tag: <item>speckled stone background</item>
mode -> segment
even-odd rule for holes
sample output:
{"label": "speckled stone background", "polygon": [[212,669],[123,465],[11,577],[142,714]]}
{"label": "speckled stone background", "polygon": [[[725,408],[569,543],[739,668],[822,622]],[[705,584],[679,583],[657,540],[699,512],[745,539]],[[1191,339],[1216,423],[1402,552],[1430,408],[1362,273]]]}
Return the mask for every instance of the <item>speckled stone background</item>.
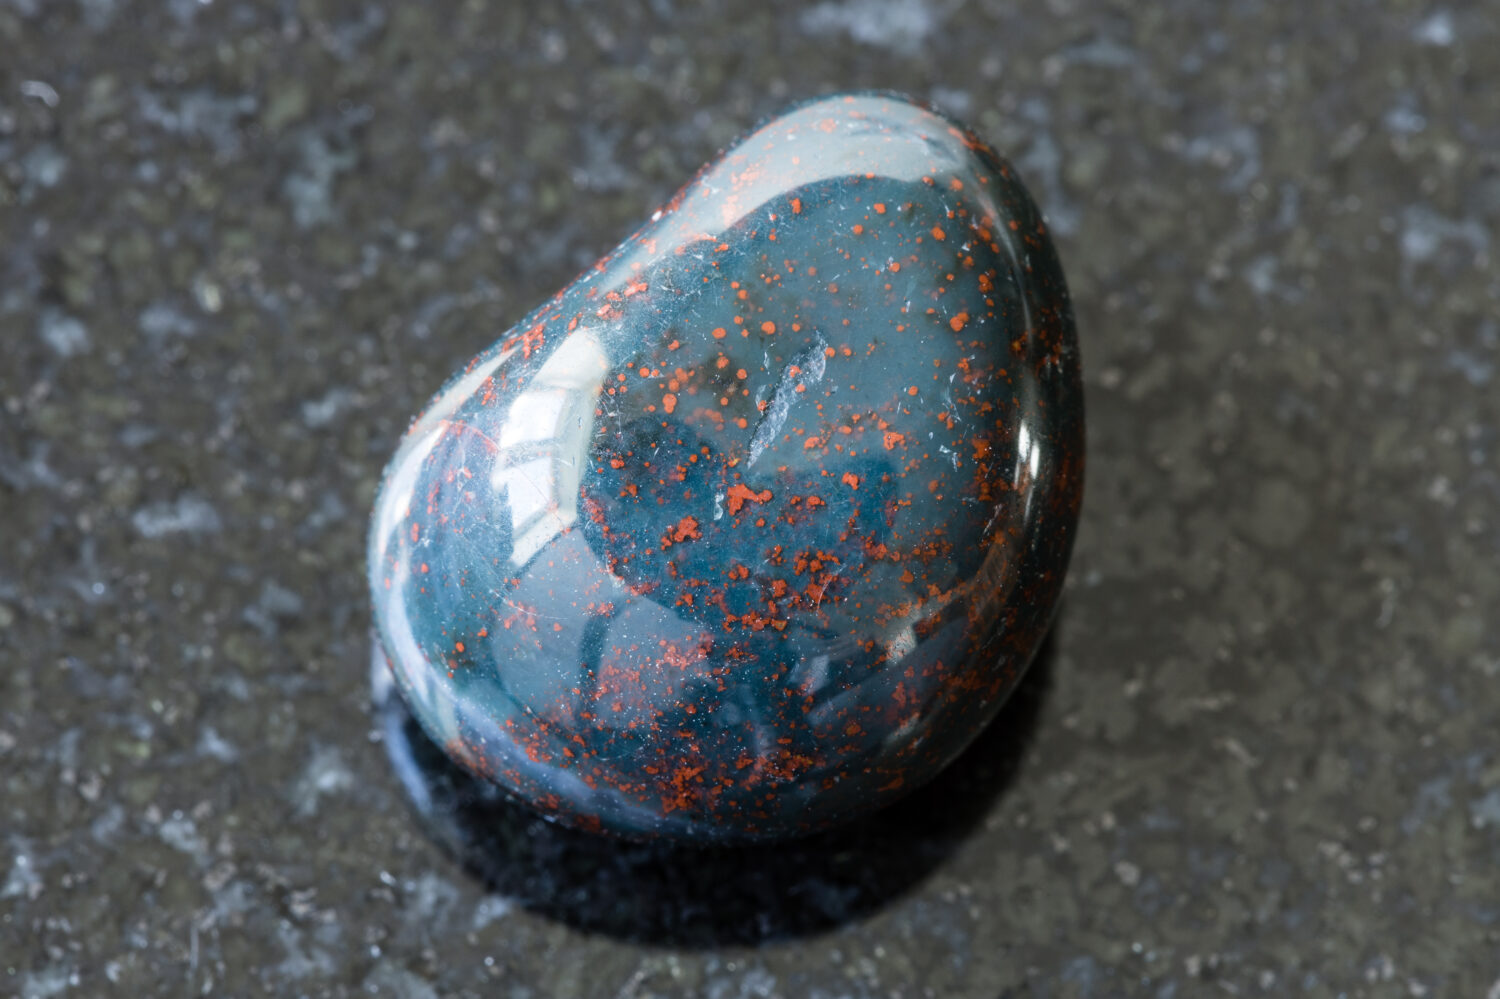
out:
{"label": "speckled stone background", "polygon": [[[1500,271],[1500,10],[1493,3],[903,0],[686,4],[0,0],[0,995],[750,996],[1500,996]],[[858,87],[900,88],[968,119],[1014,159],[1048,213],[1075,292],[1089,391],[1089,490],[1069,587],[1050,648],[993,733],[918,805],[784,866],[706,857],[611,889],[622,852],[520,870],[521,896],[471,874],[425,835],[388,766],[365,680],[368,618],[361,565],[366,515],[380,470],[409,418],[446,374],[622,237],[740,130],[799,96]],[[670,890],[726,863],[766,864],[765,888],[697,907]]]}

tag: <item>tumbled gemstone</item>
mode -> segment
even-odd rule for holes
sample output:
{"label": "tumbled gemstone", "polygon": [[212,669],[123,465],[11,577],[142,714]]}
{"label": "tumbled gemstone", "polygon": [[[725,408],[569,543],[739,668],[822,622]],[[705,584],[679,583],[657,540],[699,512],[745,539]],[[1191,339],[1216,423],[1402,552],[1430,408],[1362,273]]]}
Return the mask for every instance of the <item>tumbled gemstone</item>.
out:
{"label": "tumbled gemstone", "polygon": [[817,99],[766,123],[710,165],[637,233],[457,372],[410,428],[386,473],[374,511],[368,563],[380,643],[401,692],[426,732],[458,762],[543,812],[585,829],[702,841],[768,839],[805,833],[874,809],[933,777],[995,716],[1048,629],[1069,556],[1081,497],[1083,412],[1076,339],[1062,272],[1040,213],[1010,166],[961,125],[895,96],[859,95]]}

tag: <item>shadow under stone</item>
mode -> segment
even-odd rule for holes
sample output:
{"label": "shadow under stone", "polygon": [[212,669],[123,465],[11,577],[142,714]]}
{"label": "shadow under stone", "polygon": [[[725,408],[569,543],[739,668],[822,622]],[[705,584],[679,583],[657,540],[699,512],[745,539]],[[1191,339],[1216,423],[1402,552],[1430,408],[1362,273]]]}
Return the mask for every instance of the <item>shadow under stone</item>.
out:
{"label": "shadow under stone", "polygon": [[915,886],[961,844],[1019,773],[1050,686],[1053,642],[1049,634],[1030,669],[995,719],[953,764],[925,786],[883,810],[819,834],[788,842],[740,847],[696,847],[657,842],[631,842],[578,831],[552,822],[456,765],[422,731],[391,682],[378,653],[372,675],[376,713],[391,763],[426,831],[490,889],[524,908],[582,930],[647,944],[699,947],[754,943],[821,932],[868,915]]}

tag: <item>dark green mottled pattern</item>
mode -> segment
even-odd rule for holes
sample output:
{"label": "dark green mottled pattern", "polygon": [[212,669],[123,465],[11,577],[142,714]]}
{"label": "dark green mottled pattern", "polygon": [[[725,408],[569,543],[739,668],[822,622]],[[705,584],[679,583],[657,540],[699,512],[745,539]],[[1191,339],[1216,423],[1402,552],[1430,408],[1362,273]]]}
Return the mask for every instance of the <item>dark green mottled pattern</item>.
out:
{"label": "dark green mottled pattern", "polygon": [[452,756],[542,809],[589,829],[704,840],[772,838],[820,827],[874,808],[931,778],[991,719],[1031,658],[1049,622],[1069,554],[1082,486],[1082,407],[1076,346],[1062,273],[1036,208],[1006,163],[949,120],[895,97],[855,95],[808,103],[763,126],[709,167],[645,228],[456,374],[407,434],[377,501],[369,564],[382,643],[402,691],[425,728]]}

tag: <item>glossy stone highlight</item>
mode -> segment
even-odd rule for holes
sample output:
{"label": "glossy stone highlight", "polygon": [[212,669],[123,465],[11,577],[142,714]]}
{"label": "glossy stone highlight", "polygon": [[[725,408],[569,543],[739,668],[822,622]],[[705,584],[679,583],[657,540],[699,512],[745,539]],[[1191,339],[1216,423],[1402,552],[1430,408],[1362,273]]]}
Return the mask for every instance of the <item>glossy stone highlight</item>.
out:
{"label": "glossy stone highlight", "polygon": [[864,94],[812,101],[762,126],[706,169],[642,229],[457,373],[409,430],[387,472],[376,506],[368,561],[380,642],[400,690],[423,727],[456,760],[544,812],[586,829],[703,841],[766,839],[805,833],[874,809],[933,777],[990,721],[1036,651],[1052,617],[1072,543],[1083,484],[1082,403],[1076,340],[1062,272],[1039,212],[1010,167],[961,125],[899,98]]}

